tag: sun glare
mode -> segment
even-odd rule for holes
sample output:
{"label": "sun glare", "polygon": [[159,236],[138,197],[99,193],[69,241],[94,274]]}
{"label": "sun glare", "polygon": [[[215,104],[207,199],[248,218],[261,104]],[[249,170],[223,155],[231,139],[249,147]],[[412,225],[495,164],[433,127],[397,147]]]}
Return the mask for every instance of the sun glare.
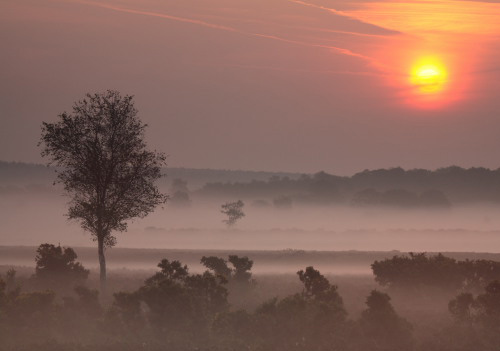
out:
{"label": "sun glare", "polygon": [[443,64],[438,60],[434,58],[424,58],[417,61],[412,67],[410,75],[410,83],[415,87],[417,92],[424,94],[431,94],[441,92],[445,88],[447,80],[447,72]]}

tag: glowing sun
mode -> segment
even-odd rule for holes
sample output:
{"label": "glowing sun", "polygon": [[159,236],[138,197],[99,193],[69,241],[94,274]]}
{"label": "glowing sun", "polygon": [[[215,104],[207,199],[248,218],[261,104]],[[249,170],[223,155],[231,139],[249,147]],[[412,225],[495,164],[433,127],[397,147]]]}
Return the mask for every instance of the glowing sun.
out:
{"label": "glowing sun", "polygon": [[438,59],[427,57],[419,60],[412,67],[410,75],[410,83],[416,88],[419,93],[430,94],[439,92],[443,90],[447,81],[447,72],[443,64]]}

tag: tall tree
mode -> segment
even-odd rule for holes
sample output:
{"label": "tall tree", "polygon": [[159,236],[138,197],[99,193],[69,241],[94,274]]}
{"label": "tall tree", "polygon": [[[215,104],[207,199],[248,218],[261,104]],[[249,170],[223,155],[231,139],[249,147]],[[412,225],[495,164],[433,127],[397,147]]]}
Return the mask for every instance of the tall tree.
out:
{"label": "tall tree", "polygon": [[50,158],[49,164],[56,166],[58,181],[63,184],[65,192],[71,197],[67,217],[78,221],[84,230],[88,231],[97,242],[100,268],[101,292],[105,291],[106,275],[105,249],[113,246],[117,243],[113,232],[127,230],[127,221],[137,217],[143,218],[157,206],[167,201],[167,196],[161,193],[154,182],[162,177],[161,167],[165,165],[166,156],[160,152],[148,150],[144,135],[146,125],[138,118],[132,96],[123,96],[117,91],[108,90],[104,93],[89,94],[82,100],[75,103],[72,114],[60,113],[58,123],[43,123],[41,140],[39,144],[42,148],[42,156]]}

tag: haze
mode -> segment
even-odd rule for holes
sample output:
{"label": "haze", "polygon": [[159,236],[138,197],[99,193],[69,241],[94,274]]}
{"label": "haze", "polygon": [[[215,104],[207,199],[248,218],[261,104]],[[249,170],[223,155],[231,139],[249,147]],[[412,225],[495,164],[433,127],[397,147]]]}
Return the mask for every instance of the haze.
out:
{"label": "haze", "polygon": [[[254,1],[69,1],[1,0],[0,4],[1,98],[0,160],[41,162],[37,146],[41,122],[53,120],[87,92],[102,91],[110,88],[135,95],[141,118],[152,126],[148,135],[149,145],[169,153],[169,166],[308,172],[323,170],[346,175],[365,169],[397,166],[433,169],[448,165],[498,167],[499,99],[499,4],[494,2],[466,1],[413,2],[315,1],[308,2],[276,0]],[[436,56],[448,72],[446,85],[439,94],[421,96],[409,82],[410,67],[424,55]]]}

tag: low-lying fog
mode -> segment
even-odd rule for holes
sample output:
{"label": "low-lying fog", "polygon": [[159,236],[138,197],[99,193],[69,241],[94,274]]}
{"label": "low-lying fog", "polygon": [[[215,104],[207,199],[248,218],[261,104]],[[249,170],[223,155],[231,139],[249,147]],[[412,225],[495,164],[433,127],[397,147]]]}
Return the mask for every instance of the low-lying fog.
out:
{"label": "low-lying fog", "polygon": [[[297,205],[289,209],[279,209],[272,206],[261,208],[247,203],[244,208],[246,216],[237,223],[233,229],[228,229],[222,221],[225,217],[220,211],[221,201],[193,200],[191,207],[179,208],[168,205],[145,218],[131,223],[128,232],[118,234],[118,246],[132,248],[279,250],[288,249],[338,251],[345,250],[386,251],[394,250],[407,251],[451,251],[500,252],[500,207],[482,205],[463,207],[456,206],[444,210],[360,208],[345,206],[318,207]],[[20,195],[5,195],[0,198],[0,245],[21,245],[36,246],[43,242],[58,243],[68,246],[93,246],[89,236],[75,223],[68,222],[65,216],[67,198],[52,194],[29,196]]]}

